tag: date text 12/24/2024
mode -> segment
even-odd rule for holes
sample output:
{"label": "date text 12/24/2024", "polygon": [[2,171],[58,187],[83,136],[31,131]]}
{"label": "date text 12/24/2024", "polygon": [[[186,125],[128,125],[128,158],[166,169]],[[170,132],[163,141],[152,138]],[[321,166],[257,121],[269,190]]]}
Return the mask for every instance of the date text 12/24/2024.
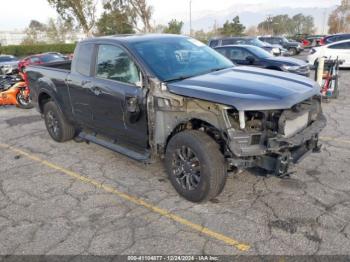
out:
{"label": "date text 12/24/2024", "polygon": [[218,257],[214,256],[205,255],[191,256],[178,256],[174,255],[166,256],[156,255],[158,256],[128,256],[127,259],[129,261],[218,261]]}

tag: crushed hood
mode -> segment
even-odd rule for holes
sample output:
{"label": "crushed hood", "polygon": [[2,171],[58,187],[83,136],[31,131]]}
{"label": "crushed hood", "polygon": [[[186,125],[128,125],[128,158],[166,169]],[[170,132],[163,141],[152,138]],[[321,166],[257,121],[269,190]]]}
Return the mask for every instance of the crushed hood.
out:
{"label": "crushed hood", "polygon": [[300,102],[320,93],[320,88],[318,84],[312,80],[305,77],[293,74],[271,70],[260,69],[252,67],[244,67],[238,66],[235,67],[170,83],[167,84],[168,90],[175,94],[209,101],[232,106],[239,110],[264,110],[287,109]]}

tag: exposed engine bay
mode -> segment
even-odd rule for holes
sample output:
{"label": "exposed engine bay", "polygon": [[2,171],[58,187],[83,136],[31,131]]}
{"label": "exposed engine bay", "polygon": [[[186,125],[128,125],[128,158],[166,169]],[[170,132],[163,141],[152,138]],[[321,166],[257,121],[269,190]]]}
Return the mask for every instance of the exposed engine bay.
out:
{"label": "exposed engine bay", "polygon": [[[229,130],[229,135],[231,139],[230,148],[234,155],[240,157],[236,162],[233,158],[233,166],[243,166],[244,168],[252,166],[260,166],[268,170],[275,170],[279,176],[287,171],[289,162],[297,162],[305,152],[312,150],[318,150],[318,136],[316,131],[320,130],[324,127],[326,122],[321,110],[321,102],[319,97],[314,97],[297,104],[290,109],[283,110],[261,111],[250,111],[242,113],[232,109],[228,110],[229,119],[232,129]],[[280,162],[280,158],[287,163],[283,169],[275,167]],[[243,157],[246,161],[241,161]]]}

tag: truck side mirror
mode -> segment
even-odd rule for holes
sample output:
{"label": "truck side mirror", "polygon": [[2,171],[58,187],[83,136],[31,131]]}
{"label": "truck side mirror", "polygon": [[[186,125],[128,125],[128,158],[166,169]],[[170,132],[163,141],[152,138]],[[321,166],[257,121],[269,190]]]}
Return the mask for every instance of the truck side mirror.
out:
{"label": "truck side mirror", "polygon": [[143,87],[143,76],[141,71],[139,71],[139,79],[136,83],[135,81],[135,85],[141,88]]}

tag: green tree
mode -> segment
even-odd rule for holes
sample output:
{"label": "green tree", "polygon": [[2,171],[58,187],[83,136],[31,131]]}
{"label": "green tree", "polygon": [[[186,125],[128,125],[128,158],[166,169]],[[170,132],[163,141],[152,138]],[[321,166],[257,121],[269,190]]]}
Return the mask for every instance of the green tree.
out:
{"label": "green tree", "polygon": [[268,16],[263,22],[259,23],[258,27],[259,33],[266,34],[272,34],[277,35],[286,34],[293,35],[297,34],[306,33],[310,34],[314,32],[314,20],[312,16],[305,16],[301,13],[296,15],[291,18],[286,14],[274,16]]}
{"label": "green tree", "polygon": [[43,34],[46,30],[46,25],[36,20],[31,20],[29,26],[25,29],[26,37],[23,39],[22,44],[29,45],[44,43],[43,39]]}
{"label": "green tree", "polygon": [[[129,21],[133,27],[133,30],[140,32],[152,32],[153,29],[151,25],[151,20],[153,12],[153,7],[147,4],[147,0],[107,0],[103,3],[106,8],[110,7],[122,13],[127,15]],[[141,23],[143,27],[139,27]]]}
{"label": "green tree", "polygon": [[129,23],[127,15],[123,13],[121,13],[117,11],[114,11],[110,12],[104,12],[101,17],[98,21],[96,25],[97,25],[98,34],[101,35],[126,34],[131,34],[136,33],[134,32],[132,24]]}
{"label": "green tree", "polygon": [[133,26],[133,18],[129,16],[129,10],[124,1],[106,1],[103,7],[105,11],[103,13],[96,25],[97,25],[98,34],[101,35],[124,34],[128,34],[135,33]]}
{"label": "green tree", "polygon": [[288,31],[293,31],[292,33],[293,35],[298,34],[313,34],[315,30],[314,23],[314,18],[311,16],[306,16],[300,13],[298,14],[293,16],[292,19],[292,25],[291,23],[292,28],[293,29]]}
{"label": "green tree", "polygon": [[68,41],[69,40],[74,40],[75,38],[75,31],[73,23],[71,20],[65,21],[61,18],[60,17],[56,19],[50,18],[46,27],[46,34],[48,39],[50,43],[64,43]]}
{"label": "green tree", "polygon": [[81,26],[85,34],[89,37],[92,33],[92,29],[94,26],[95,22],[96,8],[96,4],[95,0],[47,0],[50,5],[55,8],[58,13],[63,20],[68,21],[75,19],[77,23]]}
{"label": "green tree", "polygon": [[232,19],[232,22],[231,22],[227,20],[224,24],[222,28],[219,28],[219,31],[221,35],[228,36],[234,35],[238,36],[243,35],[244,29],[245,31],[245,26],[242,24],[240,22],[239,16],[237,16]]}
{"label": "green tree", "polygon": [[182,28],[184,23],[181,21],[177,21],[176,19],[172,19],[168,24],[168,25],[165,29],[164,27],[163,33],[176,34],[181,34]]}
{"label": "green tree", "polygon": [[329,33],[332,34],[342,32],[350,32],[350,0],[342,0],[340,5],[331,13],[328,19]]}

